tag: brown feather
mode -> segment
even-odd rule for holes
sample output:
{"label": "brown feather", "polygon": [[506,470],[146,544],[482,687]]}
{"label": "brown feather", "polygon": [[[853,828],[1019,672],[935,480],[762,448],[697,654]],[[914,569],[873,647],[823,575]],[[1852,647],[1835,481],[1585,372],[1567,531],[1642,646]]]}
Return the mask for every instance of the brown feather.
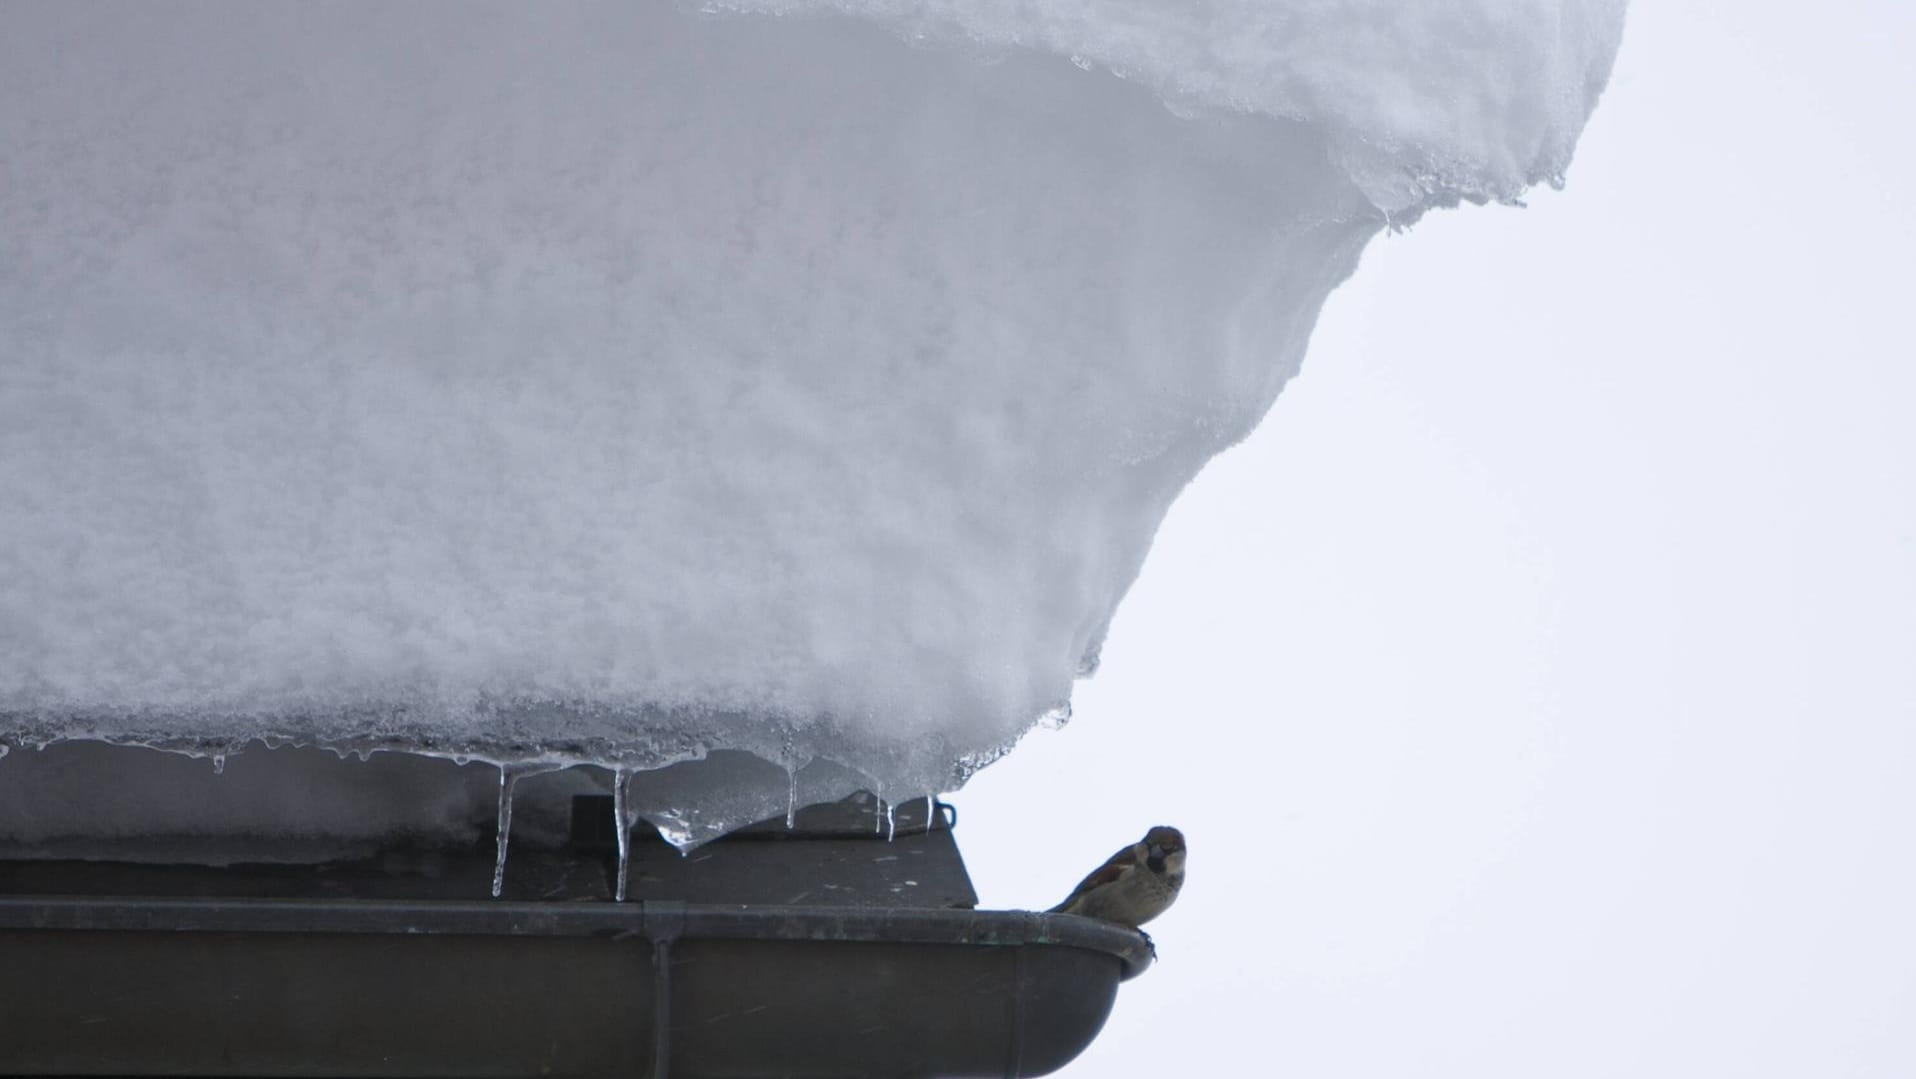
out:
{"label": "brown feather", "polygon": [[1054,913],[1065,911],[1094,888],[1114,882],[1137,865],[1132,846],[1126,846],[1114,854],[1106,863],[1086,877],[1077,885],[1066,899],[1049,911]]}

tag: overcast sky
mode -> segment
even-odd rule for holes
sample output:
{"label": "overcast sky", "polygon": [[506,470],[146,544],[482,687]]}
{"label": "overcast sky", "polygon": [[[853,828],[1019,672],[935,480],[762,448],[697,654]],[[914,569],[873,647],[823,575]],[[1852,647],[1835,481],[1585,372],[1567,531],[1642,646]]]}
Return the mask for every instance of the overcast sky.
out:
{"label": "overcast sky", "polygon": [[1904,3],[1638,2],[1618,64],[1563,193],[1539,192],[1528,210],[1465,208],[1377,242],[1325,311],[1304,369],[1251,440],[1212,463],[1174,508],[1064,732],[1039,732],[959,795],[961,840],[986,906],[1044,907],[1150,823],[1177,823],[1191,839],[1190,881],[1178,907],[1153,926],[1162,962],[1123,990],[1108,1030],[1067,1076],[1904,1076],[1916,1074],[1916,486],[1909,198],[1916,14]]}

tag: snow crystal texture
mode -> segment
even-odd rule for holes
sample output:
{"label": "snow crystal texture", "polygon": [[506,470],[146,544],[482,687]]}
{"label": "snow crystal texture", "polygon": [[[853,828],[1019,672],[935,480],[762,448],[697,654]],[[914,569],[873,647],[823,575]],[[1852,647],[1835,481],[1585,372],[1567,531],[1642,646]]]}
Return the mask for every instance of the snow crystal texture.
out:
{"label": "snow crystal texture", "polygon": [[[694,9],[664,4],[6,4],[0,16],[0,740],[91,738],[205,749],[256,738],[654,768],[732,748],[790,768],[831,761],[895,798],[950,788],[1070,699],[1172,498],[1210,456],[1248,433],[1296,368],[1320,304],[1386,219],[1459,198],[1506,197],[1560,172],[1606,73],[1622,12],[1615,2],[974,3],[764,2]],[[768,800],[715,790],[654,809],[711,830]]]}
{"label": "snow crystal texture", "polygon": [[1396,213],[1457,199],[1513,199],[1539,180],[1557,181],[1568,166],[1577,136],[1610,72],[1622,25],[1624,0],[1108,0],[712,0],[707,8],[787,14],[854,13],[885,21],[916,42],[969,42],[990,48],[1023,47],[1059,54],[1149,86],[1177,108],[1219,108],[1307,121],[1320,128],[1345,167],[1380,207]]}

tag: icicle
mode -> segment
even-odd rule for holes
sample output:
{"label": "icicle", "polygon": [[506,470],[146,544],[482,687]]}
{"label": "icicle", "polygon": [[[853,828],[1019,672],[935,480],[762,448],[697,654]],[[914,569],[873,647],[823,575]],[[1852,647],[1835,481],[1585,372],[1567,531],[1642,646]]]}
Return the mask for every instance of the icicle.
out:
{"label": "icicle", "polygon": [[516,770],[501,764],[499,768],[499,784],[497,808],[496,860],[492,883],[491,896],[498,899],[502,893],[505,869],[507,864],[513,804],[514,788],[521,774]]}
{"label": "icicle", "polygon": [[502,895],[505,868],[507,864],[516,787],[521,780],[563,769],[564,765],[547,762],[530,762],[511,764],[499,764],[499,784],[496,835],[496,857],[491,894],[495,899]]}
{"label": "icicle", "polygon": [[925,799],[926,803],[925,812],[925,831],[929,832],[933,830],[936,817],[936,808],[935,795],[927,794]]}
{"label": "icicle", "polygon": [[223,775],[226,759],[225,753],[214,753],[211,758],[213,771],[214,775],[218,776]]}
{"label": "icicle", "polygon": [[884,799],[873,791],[874,817],[874,834],[882,834],[884,826]]}
{"label": "icicle", "polygon": [[614,769],[614,801],[615,823],[618,851],[618,864],[615,897],[616,901],[623,902],[626,897],[629,867],[631,819],[628,815],[627,805],[630,774],[622,769]]}
{"label": "icicle", "polygon": [[795,828],[798,805],[798,774],[797,769],[788,763],[787,767],[789,784],[788,791],[788,808],[786,816],[786,827],[788,831]]}
{"label": "icicle", "polygon": [[799,763],[796,757],[793,735],[788,732],[783,739],[781,757],[785,769],[788,775],[788,807],[786,817],[786,826],[788,831],[795,828],[798,805],[798,781]]}
{"label": "icicle", "polygon": [[884,815],[886,839],[888,843],[895,839],[896,821],[895,817],[896,809],[896,803],[885,803]]}

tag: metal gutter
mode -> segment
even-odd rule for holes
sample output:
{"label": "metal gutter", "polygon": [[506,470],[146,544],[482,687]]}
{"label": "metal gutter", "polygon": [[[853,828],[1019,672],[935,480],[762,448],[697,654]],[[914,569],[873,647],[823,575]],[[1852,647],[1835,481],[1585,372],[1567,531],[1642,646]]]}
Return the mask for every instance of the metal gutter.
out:
{"label": "metal gutter", "polygon": [[565,903],[161,898],[0,897],[0,1075],[406,1076],[832,1077],[1037,1076],[1076,1057],[1103,1026],[1120,983],[1151,963],[1150,945],[1140,934],[1072,916],[1006,912],[691,905],[672,901]]}

